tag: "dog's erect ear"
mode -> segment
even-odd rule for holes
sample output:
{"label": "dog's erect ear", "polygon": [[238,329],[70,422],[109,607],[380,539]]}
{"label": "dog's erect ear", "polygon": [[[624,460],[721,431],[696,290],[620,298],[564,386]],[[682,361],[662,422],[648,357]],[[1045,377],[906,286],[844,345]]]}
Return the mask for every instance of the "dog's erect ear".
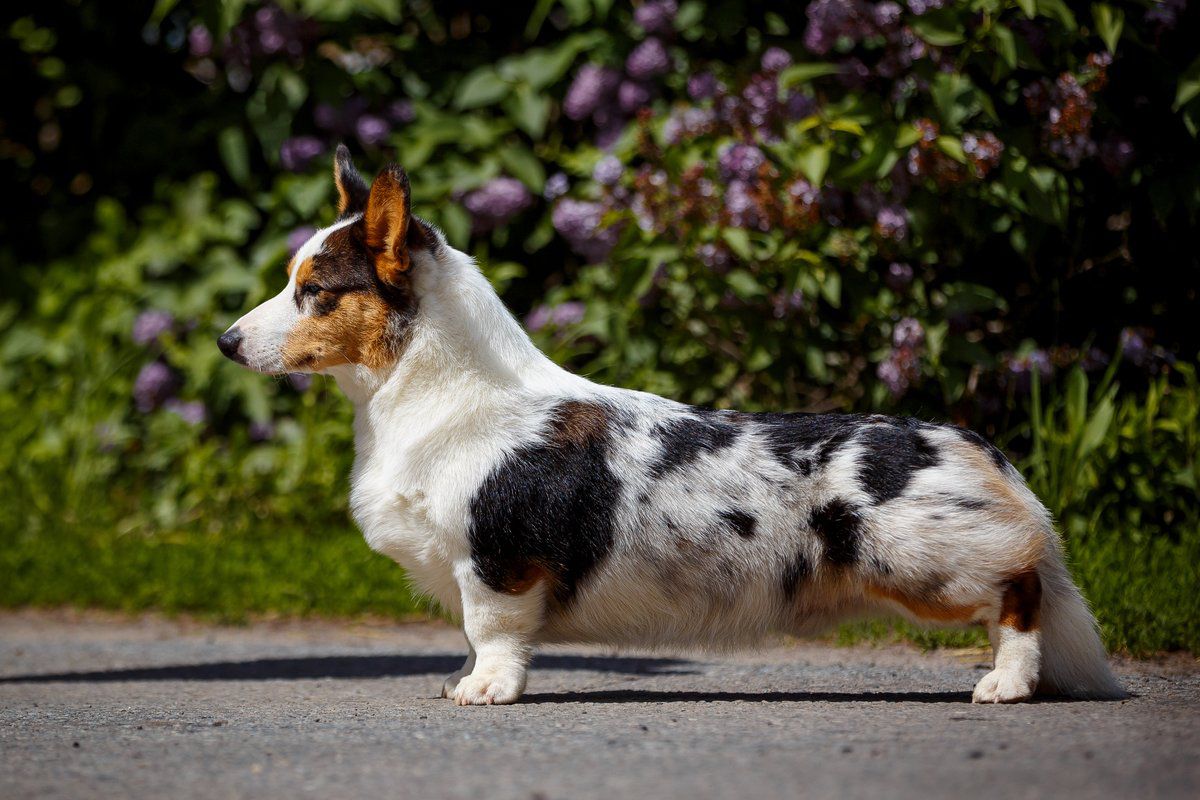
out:
{"label": "dog's erect ear", "polygon": [[336,150],[334,161],[334,177],[338,195],[338,215],[342,216],[348,213],[361,213],[365,211],[370,190],[369,186],[356,169],[352,161],[349,150],[344,144],[339,144]]}
{"label": "dog's erect ear", "polygon": [[411,263],[408,238],[411,221],[410,206],[410,189],[407,175],[398,164],[390,164],[381,171],[371,186],[364,219],[367,245],[375,255],[376,271],[380,279],[386,283],[396,284],[401,273],[406,271]]}

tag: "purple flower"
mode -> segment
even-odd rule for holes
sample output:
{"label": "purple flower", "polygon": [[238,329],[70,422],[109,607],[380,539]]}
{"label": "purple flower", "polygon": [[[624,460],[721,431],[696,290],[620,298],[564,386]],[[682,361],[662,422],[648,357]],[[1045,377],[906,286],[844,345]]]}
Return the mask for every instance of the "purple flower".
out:
{"label": "purple flower", "polygon": [[551,309],[544,304],[539,304],[533,308],[525,318],[525,324],[527,329],[531,332],[536,332],[546,326],[551,321]]}
{"label": "purple flower", "polygon": [[890,356],[877,366],[876,373],[877,378],[882,382],[893,396],[898,398],[904,394],[909,387],[909,380],[905,370],[894,352]]}
{"label": "purple flower", "polygon": [[703,134],[710,130],[717,121],[717,116],[715,111],[709,108],[688,107],[681,110],[672,111],[663,128],[663,135],[666,141],[671,144],[676,144]]}
{"label": "purple flower", "polygon": [[629,76],[637,80],[648,80],[666,73],[670,68],[670,57],[662,40],[655,37],[649,37],[633,49],[627,58],[625,68]]}
{"label": "purple flower", "polygon": [[792,64],[792,58],[790,54],[782,48],[776,47],[771,47],[764,52],[761,59],[761,66],[763,70],[768,73],[778,73]]}
{"label": "purple flower", "polygon": [[804,306],[804,297],[803,292],[798,289],[790,293],[781,292],[772,297],[772,314],[775,319],[784,319],[802,310]]}
{"label": "purple flower", "polygon": [[652,89],[645,84],[635,81],[626,80],[621,83],[618,90],[618,107],[623,113],[631,114],[648,105],[653,97]]}
{"label": "purple flower", "polygon": [[1101,350],[1095,347],[1091,347],[1081,356],[1080,365],[1085,371],[1090,372],[1106,367],[1109,362],[1108,356]]}
{"label": "purple flower", "polygon": [[690,97],[695,100],[709,99],[715,96],[721,89],[721,85],[713,73],[706,71],[689,76],[687,90]]}
{"label": "purple flower", "polygon": [[317,232],[314,227],[305,225],[296,228],[290,232],[287,238],[287,246],[289,251],[289,255],[293,255]]}
{"label": "purple flower", "polygon": [[249,425],[247,430],[250,441],[255,442],[262,442],[271,440],[275,434],[275,426],[270,420],[265,421],[252,421]]}
{"label": "purple flower", "polygon": [[203,25],[197,25],[192,26],[188,33],[188,42],[189,52],[192,57],[201,58],[209,56],[212,52],[213,46],[213,40],[210,31]]}
{"label": "purple flower", "polygon": [[384,119],[375,115],[363,114],[355,123],[356,134],[361,142],[366,146],[377,146],[385,141],[391,130],[389,123]]}
{"label": "purple flower", "polygon": [[602,220],[605,210],[600,203],[563,198],[556,204],[552,214],[552,222],[554,227],[564,238],[574,251],[590,262],[602,261],[614,247],[620,234],[619,226],[613,225],[602,227]]}
{"label": "purple flower", "polygon": [[190,425],[203,425],[207,420],[207,409],[203,401],[181,401],[177,399],[169,399],[164,404],[164,409],[178,416]]}
{"label": "purple flower", "polygon": [[784,108],[786,117],[791,120],[799,120],[815,114],[817,110],[817,103],[812,97],[799,91],[793,91],[789,93]]}
{"label": "purple flower", "polygon": [[613,186],[619,182],[624,171],[624,167],[620,160],[614,156],[610,155],[606,155],[598,162],[594,168],[592,176],[595,181],[600,184],[606,186]]}
{"label": "purple flower", "polygon": [[415,110],[411,101],[406,99],[402,99],[393,102],[388,106],[386,114],[389,119],[396,124],[401,125],[405,125],[414,121],[416,116]]}
{"label": "purple flower", "polygon": [[731,225],[736,227],[766,229],[766,221],[763,211],[758,201],[754,196],[751,186],[745,181],[735,179],[728,183],[724,198],[726,211]]}
{"label": "purple flower", "polygon": [[707,243],[700,246],[697,250],[696,254],[701,263],[708,268],[719,270],[729,265],[731,260],[729,251],[722,246],[712,243]]}
{"label": "purple flower", "polygon": [[895,291],[899,291],[907,287],[911,284],[914,277],[914,269],[907,263],[892,262],[888,267],[884,279],[887,286]]}
{"label": "purple flower", "polygon": [[1144,19],[1146,23],[1154,25],[1160,33],[1165,30],[1175,29],[1179,15],[1186,10],[1187,0],[1160,0],[1145,12]]}
{"label": "purple flower", "polygon": [[1032,382],[1032,375],[1036,370],[1040,381],[1044,382],[1052,376],[1054,369],[1048,353],[1044,350],[1038,350],[1032,351],[1029,355],[1018,358],[1010,358],[1008,362],[1008,378],[1017,391],[1024,393],[1030,390]]}
{"label": "purple flower", "polygon": [[316,137],[304,135],[290,138],[284,141],[280,149],[280,160],[283,167],[287,170],[293,172],[300,172],[306,169],[313,160],[324,151],[325,147],[322,141]]}
{"label": "purple flower", "polygon": [[133,396],[137,409],[143,413],[150,412],[172,397],[178,389],[180,382],[177,375],[164,363],[159,360],[146,364],[139,372],[133,385]]}
{"label": "purple flower", "polygon": [[301,393],[305,392],[311,387],[312,381],[312,375],[308,373],[302,373],[295,372],[287,374],[287,380],[294,390]]}
{"label": "purple flower", "polygon": [[510,177],[502,176],[491,180],[463,197],[463,205],[471,213],[475,230],[481,232],[491,230],[507,222],[532,204],[534,198],[522,182]]}
{"label": "purple flower", "polygon": [[907,5],[912,12],[917,15],[922,15],[930,11],[942,8],[945,4],[946,0],[907,0]]}
{"label": "purple flower", "polygon": [[664,34],[673,30],[675,17],[678,11],[678,5],[676,0],[649,0],[636,9],[634,13],[634,22],[648,34]]}
{"label": "purple flower", "polygon": [[568,90],[563,103],[563,112],[571,119],[579,121],[585,119],[610,102],[620,82],[620,75],[614,70],[594,64],[587,64],[580,69]]}
{"label": "purple flower", "polygon": [[908,223],[907,212],[900,206],[892,204],[882,206],[876,214],[875,227],[876,233],[883,238],[893,240],[897,242],[903,241],[907,236],[908,230]]}
{"label": "purple flower", "polygon": [[557,327],[565,327],[578,324],[584,319],[586,308],[582,302],[572,301],[562,303],[554,308],[551,315],[551,320]]}
{"label": "purple flower", "polygon": [[727,182],[735,180],[745,181],[757,178],[759,170],[766,162],[765,156],[758,147],[748,144],[734,144],[724,147],[718,154],[718,170],[722,180]]}
{"label": "purple flower", "polygon": [[888,28],[893,26],[900,22],[903,12],[903,8],[897,3],[886,0],[883,2],[879,2],[875,4],[872,10],[874,24],[880,28]]}
{"label": "purple flower", "polygon": [[174,316],[165,310],[151,310],[143,311],[135,318],[132,328],[132,341],[139,346],[145,346],[157,341],[161,336],[169,331],[174,324]]}
{"label": "purple flower", "polygon": [[920,322],[913,318],[907,317],[897,322],[893,330],[893,344],[895,348],[900,349],[915,350],[923,344],[925,339],[925,332]]}
{"label": "purple flower", "polygon": [[975,168],[980,177],[984,176],[999,164],[1001,155],[1005,149],[1003,144],[992,132],[985,132],[981,134],[966,133],[963,137],[963,151]]}
{"label": "purple flower", "polygon": [[314,109],[313,115],[315,124],[320,128],[343,136],[356,134],[356,125],[359,118],[366,113],[369,103],[364,97],[354,97],[337,107],[333,106],[328,103],[319,103]]}
{"label": "purple flower", "polygon": [[1127,359],[1139,367],[1144,367],[1151,359],[1151,348],[1148,341],[1148,330],[1141,328],[1126,327],[1120,332],[1119,341],[1122,358]]}
{"label": "purple flower", "polygon": [[806,7],[808,21],[803,37],[805,47],[817,55],[823,55],[831,50],[840,38],[847,38],[855,43],[871,32],[866,17],[870,12],[861,0],[817,0]]}
{"label": "purple flower", "polygon": [[543,189],[543,197],[548,201],[552,201],[565,194],[570,190],[569,181],[565,173],[560,171],[555,173],[548,178]]}

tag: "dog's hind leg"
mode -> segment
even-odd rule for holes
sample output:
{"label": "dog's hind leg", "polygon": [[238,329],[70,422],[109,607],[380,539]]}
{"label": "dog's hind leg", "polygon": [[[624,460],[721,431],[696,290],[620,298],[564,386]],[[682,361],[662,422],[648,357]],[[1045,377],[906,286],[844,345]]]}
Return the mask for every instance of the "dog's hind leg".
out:
{"label": "dog's hind leg", "polygon": [[1011,703],[1029,699],[1037,689],[1042,660],[1042,640],[1040,628],[1041,596],[1041,582],[1037,570],[1029,570],[1011,578],[1004,584],[999,613],[995,618],[988,621],[988,630],[994,653],[994,669],[978,682],[973,692],[973,701],[977,703]]}
{"label": "dog's hind leg", "polygon": [[521,591],[498,592],[485,585],[468,559],[455,565],[455,577],[461,590],[464,630],[474,655],[471,671],[459,679],[451,695],[458,705],[481,705],[514,703],[524,691],[534,638],[542,623],[544,611],[545,581],[533,581]]}

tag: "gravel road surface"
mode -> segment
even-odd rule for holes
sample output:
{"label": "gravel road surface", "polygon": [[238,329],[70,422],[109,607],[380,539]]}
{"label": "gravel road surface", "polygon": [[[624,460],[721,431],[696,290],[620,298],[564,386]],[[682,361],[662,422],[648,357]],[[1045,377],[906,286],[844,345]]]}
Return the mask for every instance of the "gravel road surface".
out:
{"label": "gravel road surface", "polygon": [[549,650],[538,657],[524,702],[512,707],[459,708],[435,697],[445,676],[460,666],[465,646],[458,631],[437,624],[263,623],[231,629],[155,618],[120,619],[90,614],[20,612],[0,615],[0,797],[150,797],[649,798],[881,798],[1200,797],[1200,665],[1189,656],[1117,665],[1134,698],[1120,702],[1054,702],[980,708],[968,702],[987,656],[975,651],[924,653],[905,648],[834,648],[812,643],[783,643],[745,655],[674,657],[571,648]]}

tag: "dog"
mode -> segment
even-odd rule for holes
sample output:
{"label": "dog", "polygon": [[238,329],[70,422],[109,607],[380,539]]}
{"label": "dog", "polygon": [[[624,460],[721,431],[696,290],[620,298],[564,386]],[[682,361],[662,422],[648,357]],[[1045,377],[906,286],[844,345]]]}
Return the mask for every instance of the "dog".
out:
{"label": "dog", "polygon": [[332,375],[355,408],[350,508],[370,547],[402,564],[414,585],[461,621],[470,647],[465,664],[445,681],[441,695],[463,705],[514,703],[524,692],[532,651],[539,642],[587,642],[618,646],[728,648],[751,644],[771,634],[811,634],[841,620],[875,613],[898,614],[923,624],[986,625],[994,651],[994,667],[974,688],[975,703],[1018,703],[1041,691],[1079,698],[1121,698],[1089,607],[1071,578],[1050,515],[999,450],[968,429],[878,415],[737,412],[693,407],[646,393],[600,385],[561,369],[536,348],[469,256],[452,248],[438,230],[411,213],[408,177],[398,165],[387,166],[368,186],[342,145],[333,159],[339,216],[291,257],[285,289],[238,320],[217,341],[222,354],[261,374],[305,372]]}

